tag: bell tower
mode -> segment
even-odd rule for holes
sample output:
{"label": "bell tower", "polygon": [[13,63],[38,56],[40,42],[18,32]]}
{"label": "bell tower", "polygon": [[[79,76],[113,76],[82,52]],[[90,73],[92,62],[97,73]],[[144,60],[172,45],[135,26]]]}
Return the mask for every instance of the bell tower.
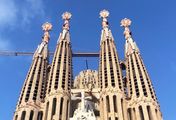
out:
{"label": "bell tower", "polygon": [[125,52],[126,72],[127,83],[128,95],[128,100],[129,98],[128,107],[128,114],[129,120],[162,120],[162,116],[160,110],[159,104],[158,104],[154,89],[151,81],[143,61],[140,53],[139,49],[133,39],[131,35],[131,32],[129,28],[131,24],[131,20],[126,18],[121,21],[121,26],[124,27],[124,35],[126,40],[125,47]]}
{"label": "bell tower", "polygon": [[46,23],[42,26],[44,33],[44,35],[43,35],[41,44],[38,47],[34,54],[31,66],[26,77],[26,79],[23,86],[16,109],[13,120],[25,120],[28,118],[30,118],[30,120],[35,119],[41,120],[43,113],[41,110],[42,108],[42,103],[44,103],[45,94],[46,86],[48,71],[47,72],[48,64],[49,64],[48,61],[49,58],[48,53],[48,43],[50,38],[49,31],[51,30],[52,26],[50,23]]}
{"label": "bell tower", "polygon": [[70,39],[69,28],[69,21],[71,17],[71,13],[67,12],[65,12],[62,16],[64,23],[62,28],[62,32],[60,34],[57,44],[50,70],[49,79],[47,89],[46,102],[45,100],[46,105],[45,106],[45,113],[44,120],[68,120],[69,111],[70,103],[70,98],[72,75],[72,55]]}
{"label": "bell tower", "polygon": [[125,118],[124,112],[125,110],[125,97],[123,85],[122,76],[122,71],[120,67],[119,60],[116,48],[112,34],[110,29],[109,28],[108,20],[107,19],[109,15],[109,12],[105,10],[104,10],[100,12],[100,16],[102,19],[102,29],[100,45],[99,67],[99,79],[101,86],[100,103],[101,107],[100,112],[101,120],[124,120]]}

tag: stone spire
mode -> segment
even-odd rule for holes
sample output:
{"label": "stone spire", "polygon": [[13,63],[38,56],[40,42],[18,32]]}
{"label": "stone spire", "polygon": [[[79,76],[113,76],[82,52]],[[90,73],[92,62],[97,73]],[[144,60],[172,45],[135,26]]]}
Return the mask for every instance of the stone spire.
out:
{"label": "stone spire", "polygon": [[[50,23],[46,23],[42,26],[44,33],[41,44],[40,43],[34,54],[31,66],[25,80],[14,115],[13,120],[84,120],[156,120],[162,120],[160,109],[151,81],[145,66],[138,48],[132,37],[130,29],[131,22],[132,21],[126,18],[121,21],[121,26],[125,28],[124,33],[126,41],[125,46],[125,61],[120,62],[112,34],[108,22],[109,13],[107,10],[103,10],[99,13],[102,20],[102,27],[100,44],[99,63],[99,68],[98,72],[90,69],[82,71],[73,81],[72,62],[72,52],[70,38],[70,31],[69,33],[70,25],[71,13],[66,12],[62,15],[63,21],[63,25],[58,40],[51,65],[48,65],[48,43],[50,39],[49,31],[51,30],[52,26]],[[122,69],[124,74],[122,76]],[[74,87],[70,87],[74,84]]]}
{"label": "stone spire", "polygon": [[102,18],[102,25],[103,29],[106,28],[110,27],[108,26],[108,22],[107,18],[109,17],[109,11],[105,10],[102,10],[100,13],[100,18]]}
{"label": "stone spire", "polygon": [[125,55],[127,56],[135,51],[138,52],[139,52],[139,50],[136,44],[132,38],[130,29],[129,28],[131,24],[131,20],[126,18],[125,17],[122,21],[121,19],[121,26],[124,27],[124,35],[126,40],[125,49]]}
{"label": "stone spire", "polygon": [[21,120],[25,118],[25,116],[29,116],[32,118],[36,118],[41,115],[40,108],[41,110],[41,105],[44,101],[47,78],[48,56],[48,49],[49,31],[51,30],[52,26],[50,23],[45,23],[42,27],[44,31],[44,35],[42,39],[42,42],[38,47],[34,54],[33,60],[30,68],[23,86],[19,100],[17,106],[14,116],[14,120]]}
{"label": "stone spire", "polygon": [[72,76],[72,53],[70,41],[69,26],[69,21],[71,17],[71,13],[67,12],[65,12],[62,16],[62,17],[64,20],[63,29],[61,33],[60,34],[57,44],[53,59],[51,66],[47,90],[46,104],[45,109],[46,111],[44,120],[56,119],[58,120],[63,119],[61,120],[66,120],[68,119],[70,103],[70,95]]}
{"label": "stone spire", "polygon": [[[107,19],[109,16],[109,11],[105,10],[102,10],[100,13],[100,18],[102,18],[102,29],[103,27],[102,33],[103,31],[102,35],[106,35],[105,36],[106,37],[110,37],[111,33],[109,29],[109,24]],[[110,33],[109,34],[109,32],[110,32]],[[105,34],[103,34],[103,33],[104,33]],[[102,37],[103,37],[103,36],[102,36]]]}
{"label": "stone spire", "polygon": [[100,49],[99,71],[99,81],[102,89],[100,101],[101,108],[100,115],[102,120],[107,120],[112,119],[110,120],[115,120],[119,119],[120,120],[124,120],[123,111],[122,109],[124,108],[124,99],[123,101],[124,93],[123,88],[122,73],[119,62],[118,54],[117,53],[116,48],[112,34],[110,29],[109,28],[107,17],[109,16],[109,12],[106,10],[104,10],[100,12],[100,15],[102,19],[102,28]]}
{"label": "stone spire", "polygon": [[69,40],[68,43],[69,41],[70,43],[70,39],[65,39],[66,35],[66,34],[70,34],[68,33],[70,28],[69,20],[70,20],[72,15],[70,14],[72,13],[66,12],[62,14],[62,18],[64,21],[64,23],[62,29],[63,29],[62,34],[62,38],[60,39],[65,40],[63,39],[68,40]]}
{"label": "stone spire", "polygon": [[159,106],[157,102],[157,99],[152,84],[145,66],[141,56],[139,52],[139,50],[132,38],[130,29],[129,28],[130,24],[131,26],[131,20],[130,20],[126,18],[121,21],[121,26],[123,26],[125,28],[124,33],[126,41],[125,48],[125,53],[126,59],[125,57],[126,66],[126,70],[127,88],[129,101],[128,104],[128,111],[129,119],[131,120],[140,118],[143,120],[162,120],[162,118]]}
{"label": "stone spire", "polygon": [[45,22],[42,26],[44,32],[43,41],[47,43],[48,43],[48,42],[50,39],[49,31],[53,28],[52,27],[51,23],[46,22],[46,24]]}

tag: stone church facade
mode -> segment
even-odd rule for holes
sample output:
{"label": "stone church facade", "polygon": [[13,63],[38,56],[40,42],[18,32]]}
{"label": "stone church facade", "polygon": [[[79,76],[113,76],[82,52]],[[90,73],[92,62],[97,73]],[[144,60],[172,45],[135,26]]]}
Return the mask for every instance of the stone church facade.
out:
{"label": "stone church facade", "polygon": [[73,54],[72,52],[69,28],[70,30],[70,21],[71,15],[69,12],[65,12],[62,16],[64,23],[58,39],[52,62],[50,65],[48,59],[49,61],[48,43],[50,39],[50,35],[49,33],[53,26],[49,23],[46,23],[42,26],[44,33],[42,40],[35,52],[33,56],[32,62],[23,85],[14,115],[13,120],[162,120],[162,115],[160,111],[160,107],[156,97],[154,89],[137,45],[132,37],[130,29],[131,21],[126,18],[121,21],[121,25],[124,29],[125,42],[125,60],[119,60],[119,58],[113,36],[109,26],[108,20],[109,12],[105,10],[100,12],[100,16],[102,19],[102,26],[99,57],[99,66],[98,70],[92,70],[88,69],[80,72],[73,81],[72,60]]}

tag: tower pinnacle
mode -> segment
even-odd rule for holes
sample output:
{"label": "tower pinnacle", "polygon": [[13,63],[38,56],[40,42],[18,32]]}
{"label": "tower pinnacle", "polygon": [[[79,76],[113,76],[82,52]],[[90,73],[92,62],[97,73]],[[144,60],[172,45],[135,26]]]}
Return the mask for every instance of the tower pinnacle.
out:
{"label": "tower pinnacle", "polygon": [[[109,12],[107,10],[103,10],[100,12],[100,16],[102,19],[102,30],[100,48],[100,52],[99,71],[99,79],[101,90],[100,104],[101,108],[100,112],[101,120],[126,120],[123,115],[123,111],[121,108],[125,109],[124,108],[124,102],[123,97],[125,96],[124,91],[124,87],[122,77],[122,72],[120,67],[118,55],[115,44],[113,36],[110,29],[109,28],[107,17],[109,16]],[[113,107],[110,106],[112,105]]]}
{"label": "tower pinnacle", "polygon": [[129,27],[131,24],[131,20],[126,18],[125,18],[121,20],[121,26],[125,28],[124,33],[126,39],[130,38],[131,36],[131,32],[129,28]]}
{"label": "tower pinnacle", "polygon": [[124,29],[124,35],[126,40],[125,49],[125,54],[128,55],[134,52],[135,51],[139,53],[139,49],[136,44],[132,38],[130,29],[129,28],[131,24],[131,20],[126,18],[125,18],[121,20],[121,26],[124,27],[125,31]]}
{"label": "tower pinnacle", "polygon": [[72,14],[68,12],[66,12],[62,14],[62,18],[64,21],[63,27],[62,38],[63,40],[65,38],[66,34],[69,30],[70,26],[69,25],[69,21],[71,18]]}
{"label": "tower pinnacle", "polygon": [[44,33],[43,38],[42,36],[42,41],[38,46],[34,54],[31,66],[25,80],[19,99],[14,116],[14,119],[12,120],[24,120],[28,119],[27,116],[31,120],[37,119],[40,120],[42,119],[43,111],[41,111],[42,105],[43,104],[44,104],[46,94],[46,90],[48,71],[48,67],[49,63],[48,58],[49,60],[48,47],[48,42],[50,38],[49,31],[51,30],[52,26],[50,23],[46,22],[46,23],[42,25],[42,26]]}
{"label": "tower pinnacle", "polygon": [[48,43],[48,42],[50,38],[49,31],[51,31],[52,27],[52,24],[48,22],[47,22],[43,24],[42,27],[44,32],[43,39],[44,42]]}
{"label": "tower pinnacle", "polygon": [[43,57],[46,58],[48,58],[48,51],[47,53],[48,49],[43,49],[48,47],[47,46],[47,45],[50,39],[49,30],[50,32],[52,28],[52,24],[48,22],[44,23],[42,26],[42,30],[44,31],[44,35],[43,35],[41,44],[40,44],[34,54],[33,59],[36,57],[41,56],[43,52]]}
{"label": "tower pinnacle", "polygon": [[109,15],[109,11],[105,10],[101,10],[103,11],[100,11],[100,18],[102,18],[102,26],[103,30],[102,31],[102,36],[103,34],[104,33],[107,39],[110,35],[109,32],[110,32],[107,18]]}
{"label": "tower pinnacle", "polygon": [[72,14],[68,12],[66,12],[62,14],[62,19],[66,21],[64,21],[63,29],[69,30],[69,21],[71,18]]}
{"label": "tower pinnacle", "polygon": [[[162,114],[161,116],[159,105],[158,105],[156,96],[150,78],[146,69],[138,48],[131,35],[131,31],[130,31],[129,27],[131,24],[131,20],[126,18],[122,20],[121,21],[121,26],[125,27],[124,34],[126,40],[125,47],[125,52],[126,72],[126,78],[127,84],[126,82],[128,94],[127,95],[129,99],[128,108],[129,119],[132,120],[132,119],[136,120],[136,115],[135,111],[138,111],[139,115],[140,117],[141,115],[141,120],[162,120]],[[135,106],[139,106],[138,108]]]}
{"label": "tower pinnacle", "polygon": [[102,10],[100,13],[100,19],[101,17],[103,21],[102,22],[102,26],[104,29],[108,27],[108,22],[107,18],[109,15],[109,11],[105,10]]}

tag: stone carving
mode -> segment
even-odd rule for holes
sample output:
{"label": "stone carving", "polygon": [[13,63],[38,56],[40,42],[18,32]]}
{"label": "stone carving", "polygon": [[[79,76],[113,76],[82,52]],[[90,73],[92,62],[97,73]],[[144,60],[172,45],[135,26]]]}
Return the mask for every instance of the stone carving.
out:
{"label": "stone carving", "polygon": [[67,12],[66,12],[62,14],[62,18],[65,20],[70,20],[70,19],[72,15],[71,13]]}
{"label": "stone carving", "polygon": [[74,87],[76,88],[83,89],[87,89],[91,91],[93,88],[98,88],[98,82],[97,84],[98,80],[98,72],[94,70],[87,70],[80,72],[81,73],[77,76],[76,77],[74,83]]}
{"label": "stone carving", "polygon": [[62,19],[65,20],[63,26],[63,30],[62,34],[63,32],[62,39],[64,39],[65,38],[66,34],[70,27],[69,22],[69,21],[71,18],[72,14],[68,12],[66,12],[62,14]]}
{"label": "stone carving", "polygon": [[109,15],[109,11],[106,10],[102,10],[100,13],[100,17],[105,18],[107,18]]}
{"label": "stone carving", "polygon": [[124,32],[125,38],[126,39],[132,38],[131,37],[131,32],[129,28],[129,27],[131,24],[131,20],[126,18],[125,17],[122,21],[121,19],[121,26],[125,28]]}
{"label": "stone carving", "polygon": [[62,18],[66,21],[64,21],[63,29],[69,30],[69,20],[70,20],[72,15],[70,14],[72,13],[66,12],[62,14]]}
{"label": "stone carving", "polygon": [[50,38],[49,32],[52,28],[52,24],[48,22],[47,22],[43,24],[42,27],[44,32],[43,41],[47,43],[48,43],[48,42]]}
{"label": "stone carving", "polygon": [[100,12],[100,16],[102,19],[102,26],[105,32],[106,37],[109,37],[109,31],[108,27],[109,27],[107,18],[109,15],[109,11],[105,10],[103,10]]}
{"label": "stone carving", "polygon": [[82,97],[74,97],[75,101],[76,99],[80,99],[81,101],[81,105],[79,106],[78,107],[74,112],[73,118],[70,118],[70,120],[96,120],[95,114],[94,113],[93,108],[90,103],[89,100],[90,99],[92,99],[92,97],[90,96],[85,97],[85,92],[83,89],[81,92],[80,90],[81,96]]}
{"label": "stone carving", "polygon": [[107,28],[108,26],[108,22],[107,17],[109,16],[109,12],[106,10],[102,10],[100,13],[100,17],[103,18],[102,25],[103,28]]}

